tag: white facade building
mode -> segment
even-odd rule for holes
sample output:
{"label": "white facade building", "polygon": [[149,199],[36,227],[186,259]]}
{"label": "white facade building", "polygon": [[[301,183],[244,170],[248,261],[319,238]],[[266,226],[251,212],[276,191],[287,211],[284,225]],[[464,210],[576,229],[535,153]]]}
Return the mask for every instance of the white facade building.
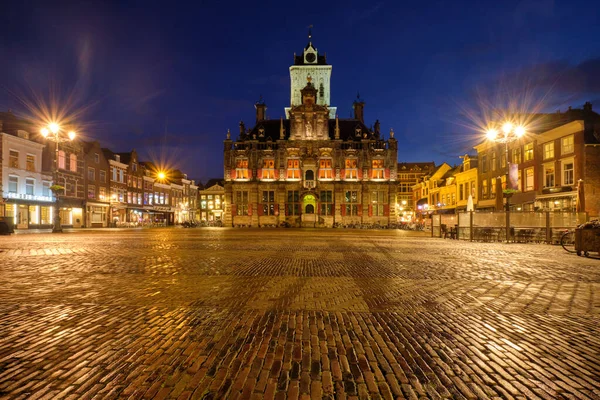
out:
{"label": "white facade building", "polygon": [[16,136],[5,133],[0,133],[1,138],[2,172],[2,198],[4,205],[0,211],[6,216],[14,218],[15,228],[20,229],[48,227],[52,224],[53,198],[50,188],[52,181],[52,176],[42,173],[42,151],[45,145],[29,140],[29,133],[19,129]]}

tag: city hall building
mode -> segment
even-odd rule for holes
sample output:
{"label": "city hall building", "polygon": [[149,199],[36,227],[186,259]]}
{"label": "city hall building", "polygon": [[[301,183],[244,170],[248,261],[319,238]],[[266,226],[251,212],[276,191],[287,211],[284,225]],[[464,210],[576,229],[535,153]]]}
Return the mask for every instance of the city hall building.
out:
{"label": "city hall building", "polygon": [[332,67],[313,45],[309,34],[309,42],[302,54],[294,57],[295,62],[290,68],[291,87],[290,106],[285,108],[285,118],[271,120],[266,117],[266,105],[262,99],[256,104],[256,124],[248,130],[242,121],[239,126],[239,135],[234,142],[229,131],[224,142],[224,164],[225,192],[223,226],[276,226],[287,225],[299,227],[331,227],[335,225],[377,224],[386,225],[395,221],[397,158],[397,143],[392,129],[387,140],[382,136],[379,120],[370,129],[364,122],[364,103],[358,96],[353,104],[354,118],[344,119],[336,117],[336,108],[330,105],[330,87]]}

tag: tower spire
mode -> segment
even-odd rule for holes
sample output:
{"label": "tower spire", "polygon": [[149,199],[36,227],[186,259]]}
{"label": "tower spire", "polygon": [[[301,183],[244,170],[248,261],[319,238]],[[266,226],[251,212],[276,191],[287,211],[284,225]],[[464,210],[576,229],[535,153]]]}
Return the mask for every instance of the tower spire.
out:
{"label": "tower spire", "polygon": [[308,26],[308,38],[310,44],[312,41],[312,30],[313,26],[312,24]]}

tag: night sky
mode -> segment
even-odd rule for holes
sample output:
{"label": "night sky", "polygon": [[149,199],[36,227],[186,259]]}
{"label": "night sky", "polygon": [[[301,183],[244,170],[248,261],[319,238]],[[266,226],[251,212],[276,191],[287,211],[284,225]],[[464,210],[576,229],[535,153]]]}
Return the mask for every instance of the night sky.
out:
{"label": "night sky", "polygon": [[341,118],[349,117],[358,91],[364,100],[367,126],[379,119],[386,139],[392,127],[399,142],[399,161],[428,161],[456,163],[481,138],[476,129],[483,124],[481,115],[508,105],[519,109],[551,112],[591,101],[597,112],[600,108],[600,14],[590,1],[486,1],[410,2],[410,8],[397,1],[345,1],[336,2],[200,1],[194,6],[177,7],[178,2],[47,2],[13,1],[2,5],[0,31],[0,108],[37,119],[41,103],[58,105],[86,139],[95,139],[116,152],[138,149],[143,158],[181,169],[196,180],[222,176],[223,140],[228,127],[236,139],[240,119],[252,126],[256,117],[253,105],[261,94],[268,106],[267,117],[279,119],[289,104],[289,69],[295,52],[300,54],[307,43],[307,26],[313,24],[313,43],[332,66],[332,103]]}

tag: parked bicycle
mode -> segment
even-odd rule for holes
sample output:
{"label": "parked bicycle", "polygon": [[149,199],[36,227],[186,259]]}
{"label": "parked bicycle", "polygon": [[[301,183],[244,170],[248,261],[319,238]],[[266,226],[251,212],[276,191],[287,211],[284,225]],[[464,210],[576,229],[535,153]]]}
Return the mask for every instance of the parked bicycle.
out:
{"label": "parked bicycle", "polygon": [[574,253],[576,252],[575,245],[575,230],[573,229],[569,229],[564,232],[561,237],[560,243],[561,245],[567,252]]}

